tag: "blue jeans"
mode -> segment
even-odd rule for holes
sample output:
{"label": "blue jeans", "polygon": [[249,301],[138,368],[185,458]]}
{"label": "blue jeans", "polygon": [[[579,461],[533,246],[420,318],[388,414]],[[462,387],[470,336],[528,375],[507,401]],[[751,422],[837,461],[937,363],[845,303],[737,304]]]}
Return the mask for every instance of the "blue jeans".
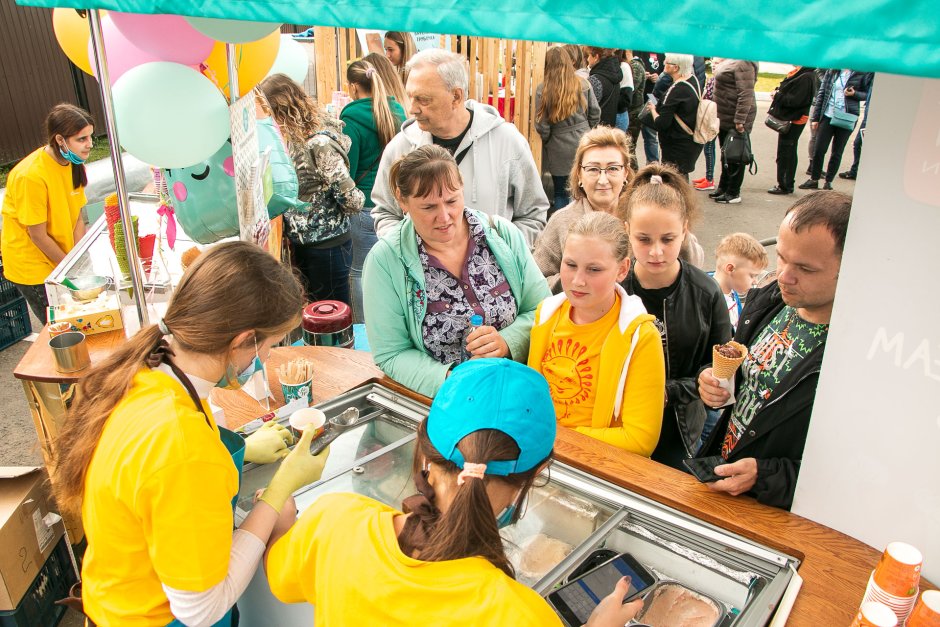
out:
{"label": "blue jeans", "polygon": [[325,300],[335,300],[350,304],[349,276],[353,247],[351,239],[343,244],[327,248],[317,248],[313,245],[305,245],[293,244],[294,263],[302,275],[306,292],[307,303]]}
{"label": "blue jeans", "polygon": [[625,112],[616,114],[615,126],[626,133],[629,125],[629,112]]}
{"label": "blue jeans", "polygon": [[554,210],[556,211],[562,209],[572,202],[567,188],[568,180],[568,176],[558,176],[552,175],[553,186],[554,190]]}
{"label": "blue jeans", "polygon": [[708,141],[704,146],[704,150],[706,171],[706,179],[710,181],[714,181],[714,172],[716,155],[715,148],[716,139]]}
{"label": "blue jeans", "polygon": [[350,217],[352,244],[352,259],[349,276],[351,304],[353,313],[353,323],[364,323],[364,315],[362,291],[362,272],[366,256],[377,241],[371,212],[372,208],[363,208],[358,214]]}
{"label": "blue jeans", "polygon": [[654,161],[658,162],[660,160],[658,134],[656,130],[645,125],[641,125],[641,131],[643,136],[645,156],[647,164]]}
{"label": "blue jeans", "polygon": [[705,421],[702,434],[698,444],[699,451],[696,456],[702,456],[701,450],[718,421],[723,410],[721,409],[715,409],[705,406],[706,416],[706,421]]}

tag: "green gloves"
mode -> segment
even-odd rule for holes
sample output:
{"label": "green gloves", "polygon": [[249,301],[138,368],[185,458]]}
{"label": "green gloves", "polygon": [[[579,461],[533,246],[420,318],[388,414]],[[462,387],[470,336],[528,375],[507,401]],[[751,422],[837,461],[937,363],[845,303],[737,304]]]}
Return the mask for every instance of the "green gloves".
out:
{"label": "green gloves", "polygon": [[320,478],[329,455],[329,447],[316,456],[310,455],[310,447],[315,429],[305,429],[297,445],[283,461],[268,486],[263,492],[260,498],[279,513],[288,498],[297,490],[316,481]]}
{"label": "green gloves", "polygon": [[286,457],[290,451],[288,447],[294,443],[294,439],[289,429],[273,420],[265,423],[257,430],[245,439],[245,461],[258,464],[266,464],[278,461]]}

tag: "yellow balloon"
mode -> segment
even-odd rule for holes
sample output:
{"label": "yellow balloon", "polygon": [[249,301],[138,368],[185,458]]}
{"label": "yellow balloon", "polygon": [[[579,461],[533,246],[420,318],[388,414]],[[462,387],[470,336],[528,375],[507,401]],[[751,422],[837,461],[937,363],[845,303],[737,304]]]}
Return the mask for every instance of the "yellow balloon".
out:
{"label": "yellow balloon", "polygon": [[[280,44],[280,31],[276,30],[258,41],[235,45],[235,54],[238,70],[238,94],[244,95],[264,78],[274,63]],[[226,54],[226,43],[217,41],[205,63],[209,69],[209,76],[228,98],[229,95],[229,78]]]}
{"label": "yellow balloon", "polygon": [[55,8],[53,12],[53,27],[56,38],[61,48],[66,55],[75,65],[88,74],[92,74],[91,64],[88,55],[88,44],[90,37],[89,25],[87,19],[80,16],[73,8]]}

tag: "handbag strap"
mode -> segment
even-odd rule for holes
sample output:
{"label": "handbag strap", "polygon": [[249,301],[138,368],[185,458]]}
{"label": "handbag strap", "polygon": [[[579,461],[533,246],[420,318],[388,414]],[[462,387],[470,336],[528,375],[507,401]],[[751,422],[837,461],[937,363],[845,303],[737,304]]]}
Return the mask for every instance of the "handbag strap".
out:
{"label": "handbag strap", "polygon": [[380,152],[373,162],[370,164],[368,168],[364,169],[360,175],[353,181],[357,187],[358,185],[372,169],[374,167],[378,164],[382,156],[382,152]]}

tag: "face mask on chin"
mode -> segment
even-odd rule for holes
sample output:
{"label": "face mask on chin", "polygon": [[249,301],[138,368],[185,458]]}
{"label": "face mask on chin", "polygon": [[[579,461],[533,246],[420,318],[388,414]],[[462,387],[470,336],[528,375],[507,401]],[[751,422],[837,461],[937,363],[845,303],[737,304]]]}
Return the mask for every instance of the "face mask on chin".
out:
{"label": "face mask on chin", "polygon": [[63,145],[59,145],[59,152],[62,157],[71,163],[76,165],[80,165],[84,164],[86,160],[81,158],[75,153],[65,146],[63,151]]}
{"label": "face mask on chin", "polygon": [[256,372],[263,369],[263,365],[258,354],[257,346],[257,342],[255,339],[255,358],[241,373],[235,373],[235,366],[229,361],[226,366],[226,369],[223,375],[217,383],[215,387],[231,390],[240,390]]}
{"label": "face mask on chin", "polygon": [[506,507],[497,515],[496,520],[498,528],[502,529],[516,522],[522,515],[517,516],[517,512],[519,508],[519,494],[511,504]]}

